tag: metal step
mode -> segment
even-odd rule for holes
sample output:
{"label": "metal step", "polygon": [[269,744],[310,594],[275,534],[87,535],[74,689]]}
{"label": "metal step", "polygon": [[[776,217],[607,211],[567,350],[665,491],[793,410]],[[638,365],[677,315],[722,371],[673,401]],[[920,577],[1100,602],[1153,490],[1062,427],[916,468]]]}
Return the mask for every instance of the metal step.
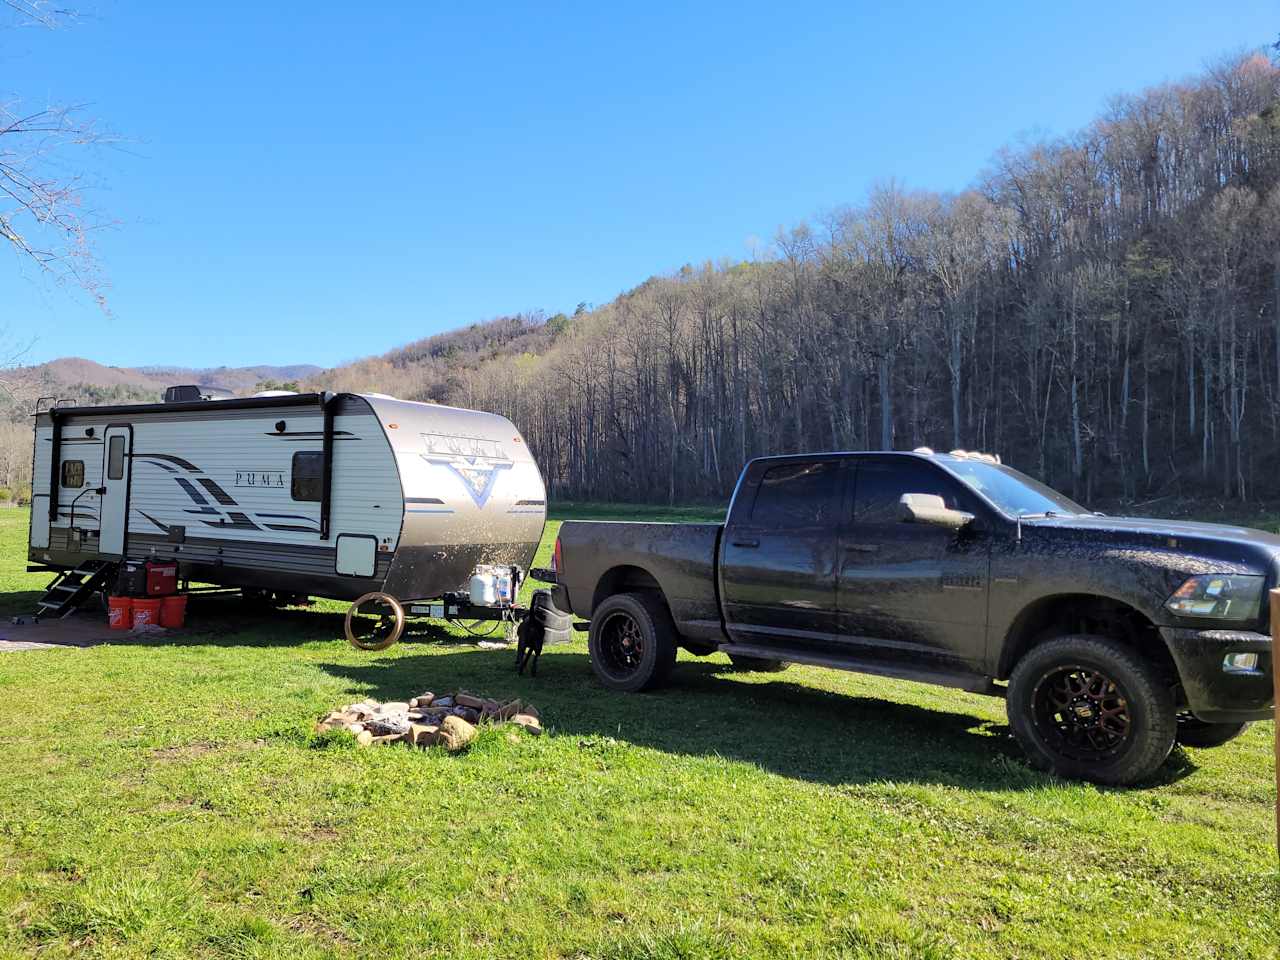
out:
{"label": "metal step", "polygon": [[823,651],[808,650],[787,645],[754,645],[735,643],[721,643],[718,649],[725,654],[797,663],[958,688],[971,692],[1000,697],[1005,697],[1005,688],[994,683],[992,678],[980,674],[870,658],[849,656]]}
{"label": "metal step", "polygon": [[73,613],[98,590],[104,587],[118,565],[107,560],[95,560],[75,569],[65,571],[48,587],[44,598],[37,602],[37,606],[41,613],[49,612],[52,616],[65,617]]}

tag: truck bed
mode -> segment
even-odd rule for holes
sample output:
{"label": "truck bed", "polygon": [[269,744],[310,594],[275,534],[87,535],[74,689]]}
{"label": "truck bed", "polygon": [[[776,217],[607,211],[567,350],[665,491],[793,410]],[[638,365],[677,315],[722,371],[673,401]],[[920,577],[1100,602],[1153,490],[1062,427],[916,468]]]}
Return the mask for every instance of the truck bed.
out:
{"label": "truck bed", "polygon": [[559,592],[556,605],[588,620],[599,601],[621,589],[662,589],[680,635],[687,643],[716,645],[724,640],[716,587],[716,559],[722,528],[721,524],[594,521],[565,521],[559,531],[564,567],[558,571]]}

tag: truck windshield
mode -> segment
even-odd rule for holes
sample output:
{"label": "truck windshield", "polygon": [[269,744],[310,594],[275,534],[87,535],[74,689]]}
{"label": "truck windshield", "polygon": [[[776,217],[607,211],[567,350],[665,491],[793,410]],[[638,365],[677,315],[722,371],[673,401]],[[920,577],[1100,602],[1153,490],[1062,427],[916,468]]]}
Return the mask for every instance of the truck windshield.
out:
{"label": "truck windshield", "polygon": [[1078,515],[1090,513],[1085,508],[1044,484],[1009,467],[978,461],[958,459],[946,459],[939,462],[968,486],[982,494],[1006,514],[1014,517],[1051,514],[1056,515]]}

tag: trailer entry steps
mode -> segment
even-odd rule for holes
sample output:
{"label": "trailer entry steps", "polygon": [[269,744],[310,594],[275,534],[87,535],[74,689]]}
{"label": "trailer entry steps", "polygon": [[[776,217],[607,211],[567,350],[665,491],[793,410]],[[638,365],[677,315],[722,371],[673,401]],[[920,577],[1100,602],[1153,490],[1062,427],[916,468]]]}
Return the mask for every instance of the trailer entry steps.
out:
{"label": "trailer entry steps", "polygon": [[63,571],[50,585],[43,599],[38,602],[37,617],[64,618],[74,612],[98,590],[103,588],[114,576],[119,566],[117,562],[101,559],[89,559],[74,569]]}

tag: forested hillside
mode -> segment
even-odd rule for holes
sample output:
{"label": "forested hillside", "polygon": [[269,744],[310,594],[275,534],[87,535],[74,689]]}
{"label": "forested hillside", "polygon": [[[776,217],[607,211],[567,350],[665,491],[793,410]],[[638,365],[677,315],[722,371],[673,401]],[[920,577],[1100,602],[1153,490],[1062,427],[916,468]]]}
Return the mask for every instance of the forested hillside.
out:
{"label": "forested hillside", "polygon": [[958,447],[988,450],[1082,498],[1206,494],[1246,499],[1280,493],[1280,141],[1277,67],[1262,55],[1228,59],[1193,80],[1117,98],[1093,124],[1073,136],[1003,150],[969,190],[955,196],[913,191],[888,182],[861,202],[780,234],[774,255],[751,263],[705,264],[647,282],[604,306],[548,321],[523,316],[436,337],[382,358],[329,373],[326,383],[502,411],[525,431],[558,497],[675,501],[726,496],[743,461],[753,455],[810,449]]}

